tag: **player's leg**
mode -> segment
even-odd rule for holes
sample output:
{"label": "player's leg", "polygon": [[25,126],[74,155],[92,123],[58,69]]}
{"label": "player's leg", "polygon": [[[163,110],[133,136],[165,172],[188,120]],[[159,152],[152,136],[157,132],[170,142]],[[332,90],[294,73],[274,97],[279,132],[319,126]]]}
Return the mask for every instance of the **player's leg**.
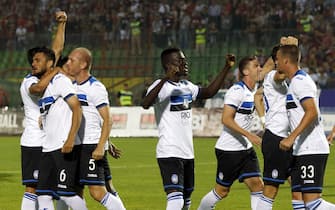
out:
{"label": "player's leg", "polygon": [[121,203],[123,208],[125,209],[123,202],[115,188],[112,182],[112,177],[111,172],[108,161],[107,155],[105,154],[103,158],[104,166],[104,170],[105,184],[106,190],[117,198]]}
{"label": "player's leg", "polygon": [[191,160],[184,160],[185,164],[184,165],[184,189],[183,193],[184,203],[182,210],[189,210],[191,205],[191,195],[194,189],[194,159],[189,159]]}
{"label": "player's leg", "polygon": [[204,196],[201,200],[198,210],[210,210],[215,208],[215,206],[219,201],[228,196],[231,186],[236,179],[237,179],[241,169],[241,163],[243,156],[240,151],[234,152],[228,152],[217,149],[215,150],[217,161],[216,184],[214,188]]}
{"label": "player's leg", "polygon": [[322,199],[321,195],[322,193],[324,173],[325,171],[328,155],[329,154],[315,154],[312,155],[297,156],[297,164],[301,170],[300,171],[300,177],[301,189],[306,208],[307,209],[313,209],[322,210],[331,209],[331,210],[335,209],[335,205],[326,201]]}
{"label": "player's leg", "polygon": [[104,171],[105,163],[104,159],[98,160],[94,160],[91,156],[92,152],[96,149],[96,144],[85,145],[86,144],[82,146],[80,157],[80,184],[87,185],[90,193],[91,197],[102,204],[106,209],[121,210],[125,209],[121,201],[115,196],[109,192],[108,193],[105,184],[105,176]]}
{"label": "player's leg", "polygon": [[180,210],[183,208],[184,204],[184,197],[183,193],[184,187],[184,169],[183,160],[179,158],[158,158],[157,160],[160,168],[161,176],[163,181],[164,189],[167,195],[167,205],[166,210]]}
{"label": "player's leg", "polygon": [[244,152],[246,153],[242,163],[243,167],[241,171],[241,173],[239,177],[239,181],[242,182],[243,181],[247,186],[250,191],[251,209],[256,209],[258,201],[261,196],[263,192],[262,191],[264,186],[262,181],[261,176],[258,160],[256,153],[253,148],[252,148]]}
{"label": "player's leg", "polygon": [[40,158],[42,150],[42,148],[40,147],[27,147],[21,146],[21,157],[22,179],[22,184],[25,185],[25,191],[23,197],[22,196],[21,210],[35,210],[37,205],[37,199],[36,190],[38,179],[38,174]]}
{"label": "player's leg", "polygon": [[85,210],[87,209],[85,201],[77,194],[77,173],[79,161],[80,150],[80,146],[74,146],[72,152],[63,154],[60,149],[53,152],[53,157],[57,167],[57,193],[60,197],[60,199],[64,200],[67,205],[74,210]]}

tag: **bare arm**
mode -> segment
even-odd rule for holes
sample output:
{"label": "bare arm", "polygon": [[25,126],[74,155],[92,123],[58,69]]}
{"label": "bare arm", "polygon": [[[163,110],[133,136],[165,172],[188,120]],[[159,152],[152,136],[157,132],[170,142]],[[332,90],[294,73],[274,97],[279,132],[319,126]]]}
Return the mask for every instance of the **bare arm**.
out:
{"label": "bare arm", "polygon": [[100,138],[96,148],[93,152],[92,154],[92,158],[96,159],[94,160],[99,160],[103,158],[105,151],[105,145],[109,137],[109,135],[111,127],[110,119],[109,106],[103,106],[98,109],[98,111],[103,120]]}
{"label": "bare arm", "polygon": [[327,137],[327,139],[329,143],[330,144],[331,144],[334,138],[335,134],[335,125],[332,130]]}
{"label": "bare arm", "polygon": [[50,70],[45,73],[41,78],[38,83],[36,83],[32,84],[29,88],[29,93],[33,95],[41,96],[47,87],[53,77],[59,72],[59,68],[55,68],[57,69]]}
{"label": "bare arm", "polygon": [[257,91],[254,96],[254,100],[255,108],[258,114],[258,115],[261,119],[263,125],[264,125],[264,121],[265,111],[263,97],[263,87],[260,87]]}
{"label": "bare arm", "polygon": [[303,108],[305,113],[301,121],[297,127],[291,133],[287,138],[283,139],[280,143],[280,148],[284,150],[289,150],[292,146],[297,137],[308,127],[313,124],[314,121],[318,119],[317,118],[318,114],[316,105],[313,98],[308,98],[303,101],[301,105],[302,105]]}
{"label": "bare arm", "polygon": [[229,53],[226,57],[226,63],[224,67],[214,80],[210,83],[208,87],[202,88],[200,90],[198,97],[204,99],[213,97],[218,91],[223,84],[225,78],[228,72],[235,63],[235,56],[230,54]]}
{"label": "bare arm", "polygon": [[225,104],[223,108],[222,117],[222,122],[224,125],[225,126],[231,130],[240,134],[246,137],[253,143],[257,145],[260,145],[261,143],[261,139],[256,135],[247,131],[239,126],[234,119],[236,113],[236,109],[232,107],[229,105]]}
{"label": "bare arm", "polygon": [[72,111],[72,121],[70,130],[68,136],[67,140],[65,142],[61,151],[63,153],[70,153],[72,150],[75,142],[76,136],[78,132],[81,123],[82,115],[82,111],[80,103],[76,95],[72,95],[74,96],[69,97],[66,101],[71,109]]}
{"label": "bare arm", "polygon": [[52,49],[55,53],[55,64],[56,64],[60,57],[64,48],[65,36],[65,29],[67,18],[67,16],[65,12],[63,11],[59,11],[55,13],[57,23],[57,28],[56,32],[55,37],[52,43]]}

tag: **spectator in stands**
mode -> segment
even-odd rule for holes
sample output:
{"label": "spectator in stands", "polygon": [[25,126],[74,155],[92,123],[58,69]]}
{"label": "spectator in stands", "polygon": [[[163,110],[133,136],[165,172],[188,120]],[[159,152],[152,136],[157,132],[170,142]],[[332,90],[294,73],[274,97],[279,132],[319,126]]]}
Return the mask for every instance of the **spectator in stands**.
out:
{"label": "spectator in stands", "polygon": [[128,83],[124,83],[123,87],[124,88],[119,91],[117,96],[119,100],[119,105],[122,106],[132,106],[133,104],[133,94],[131,90],[129,88]]}

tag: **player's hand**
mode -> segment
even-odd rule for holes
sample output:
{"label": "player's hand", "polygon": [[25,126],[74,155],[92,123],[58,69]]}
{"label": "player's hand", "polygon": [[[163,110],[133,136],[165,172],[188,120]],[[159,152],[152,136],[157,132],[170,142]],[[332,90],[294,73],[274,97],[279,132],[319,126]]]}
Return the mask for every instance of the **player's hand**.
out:
{"label": "player's hand", "polygon": [[290,150],[293,145],[295,139],[290,137],[290,136],[286,138],[284,138],[284,139],[280,141],[279,148],[282,150],[286,151]]}
{"label": "player's hand", "polygon": [[235,62],[235,55],[231,54],[227,54],[226,57],[226,64],[224,64],[230,68],[234,66]]}
{"label": "player's hand", "polygon": [[262,139],[258,136],[256,134],[250,133],[247,137],[251,143],[255,144],[256,146],[260,146],[262,142]]}
{"label": "player's hand", "polygon": [[293,45],[298,46],[298,39],[292,36],[287,36],[289,37],[281,37],[280,42],[281,45]]}
{"label": "player's hand", "polygon": [[92,158],[95,160],[99,160],[103,158],[105,152],[104,147],[100,148],[98,145],[95,150],[94,150],[92,154]]}
{"label": "player's hand", "polygon": [[42,130],[43,128],[43,124],[42,119],[43,121],[42,116],[39,116],[38,121],[39,128]]}
{"label": "player's hand", "polygon": [[74,141],[72,141],[66,140],[61,150],[62,153],[71,153],[73,149],[74,145]]}
{"label": "player's hand", "polygon": [[55,13],[56,21],[60,23],[68,21],[67,20],[67,16],[65,12],[63,11],[58,11]]}
{"label": "player's hand", "polygon": [[116,147],[113,143],[109,143],[108,152],[113,158],[117,159],[121,157],[121,150]]}

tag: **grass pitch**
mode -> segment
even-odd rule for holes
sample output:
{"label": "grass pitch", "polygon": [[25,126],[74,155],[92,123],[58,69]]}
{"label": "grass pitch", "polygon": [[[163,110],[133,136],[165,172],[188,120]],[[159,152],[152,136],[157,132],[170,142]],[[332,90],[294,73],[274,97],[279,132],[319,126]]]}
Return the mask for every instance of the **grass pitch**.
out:
{"label": "grass pitch", "polygon": [[[163,189],[159,171],[155,157],[155,147],[157,142],[157,138],[116,138],[112,141],[124,152],[122,156],[118,161],[109,157],[113,178],[113,182],[119,193],[125,205],[128,210],[160,210],[165,209],[166,201],[166,197]],[[0,158],[1,162],[0,167],[0,210],[7,210],[20,209],[21,201],[24,189],[21,183],[20,152],[19,137],[0,137],[0,143],[1,147]],[[217,138],[195,138],[194,142],[195,150],[195,180],[196,178],[195,190],[192,196],[192,205],[191,210],[195,210],[199,204],[200,200],[207,192],[211,190],[215,183],[215,179],[216,161],[214,153],[214,146]],[[216,209],[235,210],[250,209],[250,198],[249,193],[245,185],[235,182],[228,197],[218,203]],[[335,204],[335,181],[334,177],[335,173],[334,146],[332,146],[330,155],[328,161],[324,184],[323,198]],[[290,187],[286,184],[281,187],[273,208],[275,210],[282,210],[291,209]],[[90,210],[104,209],[100,204],[91,199],[86,188],[85,193],[85,199]],[[257,151],[259,159],[262,168],[262,156],[258,148]]]}

